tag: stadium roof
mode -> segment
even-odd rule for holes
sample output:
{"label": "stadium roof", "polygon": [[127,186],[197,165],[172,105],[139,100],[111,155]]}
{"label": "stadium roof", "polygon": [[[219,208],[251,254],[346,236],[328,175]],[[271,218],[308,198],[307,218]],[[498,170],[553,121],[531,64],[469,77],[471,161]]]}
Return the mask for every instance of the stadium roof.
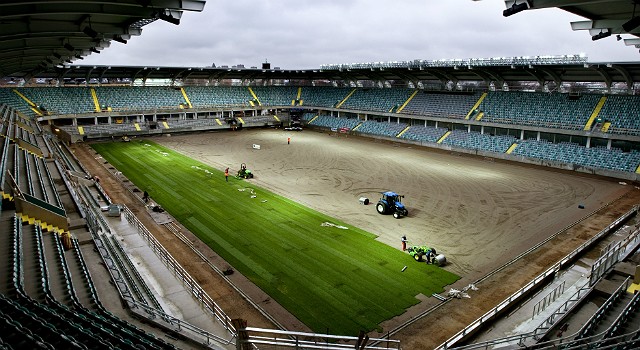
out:
{"label": "stadium roof", "polygon": [[585,21],[570,22],[573,30],[586,30],[594,41],[613,35],[617,35],[618,40],[622,40],[624,34],[630,34],[636,38],[624,38],[625,45],[640,48],[640,7],[640,0],[505,0],[506,9],[503,13],[504,16],[511,16],[523,11],[530,10],[555,7],[585,18]]}
{"label": "stadium roof", "polygon": [[[205,0],[55,0],[5,0],[0,3],[0,77],[9,76],[28,79],[32,77],[67,78],[138,78],[161,78],[170,79],[199,78],[212,80],[221,79],[319,79],[352,81],[356,80],[453,81],[477,80],[497,82],[506,81],[602,82],[609,86],[617,81],[631,86],[635,82],[640,82],[640,67],[634,63],[593,63],[544,65],[532,64],[516,65],[512,64],[483,66],[461,65],[430,67],[395,67],[300,70],[274,70],[219,68],[76,66],[73,61],[108,47],[112,41],[126,42],[131,36],[140,35],[143,26],[160,18],[178,25],[182,11],[203,11]],[[572,23],[574,30],[588,29],[591,35],[598,35],[606,29],[606,33],[640,35],[640,27],[630,28],[640,21],[640,5],[636,11],[635,6],[640,0],[506,0],[504,16],[539,8],[557,7],[589,19]],[[640,46],[640,38],[625,39],[626,44]]]}
{"label": "stadium roof", "polygon": [[62,63],[70,63],[75,60],[109,47],[112,40],[124,43],[133,36],[140,35],[143,26],[158,19],[162,19],[175,24],[179,23],[183,11],[203,11],[205,0],[88,0],[84,1],[64,0],[2,0],[0,4],[0,77],[19,73],[23,76],[33,75]]}
{"label": "stadium roof", "polygon": [[68,79],[78,79],[88,82],[95,79],[99,82],[105,79],[169,79],[173,80],[190,79],[200,79],[212,82],[217,80],[234,79],[247,81],[276,79],[283,80],[325,80],[350,82],[360,80],[383,81],[432,82],[441,83],[467,81],[482,81],[486,83],[501,84],[505,82],[528,81],[538,82],[542,85],[546,82],[554,82],[558,85],[569,82],[592,82],[604,84],[609,87],[616,83],[624,83],[631,89],[634,83],[640,82],[640,63],[593,63],[571,64],[520,64],[472,65],[443,65],[432,67],[413,65],[390,67],[374,66],[366,67],[361,64],[355,66],[343,65],[329,69],[292,70],[196,67],[92,66],[80,66],[70,65],[63,67],[54,67],[40,74],[39,77],[57,79],[61,81]]}

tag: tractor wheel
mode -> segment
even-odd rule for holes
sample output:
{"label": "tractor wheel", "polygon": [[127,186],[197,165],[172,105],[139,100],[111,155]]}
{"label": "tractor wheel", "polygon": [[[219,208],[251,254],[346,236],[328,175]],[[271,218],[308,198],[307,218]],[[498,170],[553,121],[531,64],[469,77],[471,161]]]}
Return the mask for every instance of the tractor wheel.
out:
{"label": "tractor wheel", "polygon": [[395,213],[394,211],[393,216],[395,219],[399,219],[401,217],[400,213],[396,212]]}
{"label": "tractor wheel", "polygon": [[379,214],[385,214],[387,210],[385,203],[381,202],[380,202],[376,205],[376,209]]}
{"label": "tractor wheel", "polygon": [[420,262],[422,259],[422,255],[420,254],[416,254],[415,253],[414,258],[417,262]]}

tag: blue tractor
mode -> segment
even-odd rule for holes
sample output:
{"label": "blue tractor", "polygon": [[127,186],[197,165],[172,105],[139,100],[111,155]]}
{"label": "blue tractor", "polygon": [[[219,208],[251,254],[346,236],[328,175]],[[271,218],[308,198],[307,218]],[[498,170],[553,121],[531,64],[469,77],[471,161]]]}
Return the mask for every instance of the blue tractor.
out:
{"label": "blue tractor", "polygon": [[393,214],[394,218],[398,219],[403,216],[407,216],[408,212],[401,200],[404,196],[398,194],[394,192],[388,191],[382,193],[382,198],[377,202],[376,209],[379,214]]}

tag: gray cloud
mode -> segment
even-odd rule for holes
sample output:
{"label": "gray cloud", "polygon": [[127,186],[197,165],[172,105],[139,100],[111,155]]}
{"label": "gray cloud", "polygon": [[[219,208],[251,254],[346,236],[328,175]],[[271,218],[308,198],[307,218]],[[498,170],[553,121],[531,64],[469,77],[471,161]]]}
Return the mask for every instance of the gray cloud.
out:
{"label": "gray cloud", "polygon": [[274,66],[290,69],[318,68],[322,63],[342,63],[426,59],[500,57],[571,54],[586,53],[592,62],[638,61],[638,51],[617,41],[612,37],[593,42],[587,32],[575,32],[571,30],[569,22],[583,19],[558,9],[549,9],[529,11],[506,18],[502,16],[504,2],[495,0],[475,2],[468,0],[404,0],[400,1],[362,0],[287,1],[283,0],[258,1],[244,0],[209,0],[201,13],[185,12],[179,26],[157,21],[145,27],[141,37],[135,37],[125,45],[115,42],[100,55],[95,54],[78,63],[87,64],[122,65],[179,66],[236,65],[257,66],[267,58]]}

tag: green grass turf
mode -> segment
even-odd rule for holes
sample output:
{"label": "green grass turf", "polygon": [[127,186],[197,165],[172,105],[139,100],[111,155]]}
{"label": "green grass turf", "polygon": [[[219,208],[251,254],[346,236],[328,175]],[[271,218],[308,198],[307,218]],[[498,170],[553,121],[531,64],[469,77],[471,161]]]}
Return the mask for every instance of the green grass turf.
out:
{"label": "green grass turf", "polygon": [[[149,141],[92,144],[93,148],[142,190],[147,190],[153,199],[227,261],[303,322],[316,332],[356,336],[359,330],[371,331],[378,328],[379,323],[404,312],[406,308],[419,302],[415,296],[421,293],[428,296],[443,291],[443,287],[456,281],[459,277],[443,269],[414,261],[408,254],[377,241],[374,235],[253,185],[250,180],[239,180],[230,176],[227,184],[222,172]],[[349,228],[321,227],[324,221]],[[401,233],[397,233],[399,247]],[[257,198],[251,198],[252,190]],[[406,271],[400,272],[406,264]]]}

